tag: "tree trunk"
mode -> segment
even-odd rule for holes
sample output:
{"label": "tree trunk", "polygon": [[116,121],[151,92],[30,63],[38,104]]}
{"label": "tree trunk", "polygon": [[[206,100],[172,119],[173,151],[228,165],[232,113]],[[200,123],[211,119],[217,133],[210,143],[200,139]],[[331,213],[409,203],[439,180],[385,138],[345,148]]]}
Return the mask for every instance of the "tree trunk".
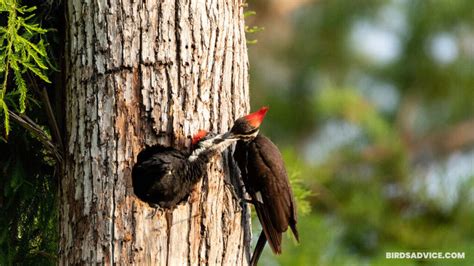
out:
{"label": "tree trunk", "polygon": [[191,0],[146,0],[142,1],[70,0],[67,4],[68,29],[66,47],[67,84],[66,93],[66,116],[67,138],[65,173],[61,181],[60,242],[60,264],[89,264],[93,263],[155,265],[196,265],[201,264],[248,265],[250,230],[248,209],[240,210],[225,182],[232,182],[240,194],[238,173],[228,152],[210,164],[208,171],[188,199],[174,210],[172,223],[168,225],[165,213],[160,210],[153,216],[154,208],[134,197],[131,179],[131,170],[138,154],[145,146],[160,143],[185,149],[190,145],[190,136],[201,128],[214,132],[228,131],[234,119],[249,111],[248,86],[248,68],[242,0],[219,0],[213,1]]}

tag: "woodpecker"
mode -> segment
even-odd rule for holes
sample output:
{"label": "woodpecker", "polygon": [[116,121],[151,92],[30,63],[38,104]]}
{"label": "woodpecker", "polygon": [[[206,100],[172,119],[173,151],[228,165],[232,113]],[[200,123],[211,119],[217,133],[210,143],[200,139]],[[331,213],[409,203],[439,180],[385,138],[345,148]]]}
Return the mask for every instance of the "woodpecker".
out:
{"label": "woodpecker", "polygon": [[[297,221],[296,205],[291,187],[289,183],[287,172],[281,154],[276,146],[267,138],[259,133],[259,127],[255,128],[255,123],[259,126],[268,109],[263,107],[256,115],[237,120],[231,131],[231,135],[236,136],[240,139],[237,143],[234,154],[234,158],[241,172],[242,178],[247,192],[250,196],[263,230],[260,235],[251,260],[251,265],[256,265],[267,240],[274,254],[281,254],[281,249],[282,233],[287,231],[289,226],[296,240],[299,241],[299,235],[296,227]],[[254,130],[247,130],[252,127]]]}
{"label": "woodpecker", "polygon": [[137,161],[132,170],[132,182],[135,195],[142,200],[153,205],[157,204],[164,208],[172,209],[180,202],[186,198],[192,190],[194,186],[205,173],[207,165],[214,156],[219,154],[235,140],[231,139],[225,139],[222,134],[216,135],[209,134],[202,130],[193,136],[192,141],[192,147],[191,151],[178,150],[172,147],[168,147],[161,145],[156,145],[145,149],[138,154]]}

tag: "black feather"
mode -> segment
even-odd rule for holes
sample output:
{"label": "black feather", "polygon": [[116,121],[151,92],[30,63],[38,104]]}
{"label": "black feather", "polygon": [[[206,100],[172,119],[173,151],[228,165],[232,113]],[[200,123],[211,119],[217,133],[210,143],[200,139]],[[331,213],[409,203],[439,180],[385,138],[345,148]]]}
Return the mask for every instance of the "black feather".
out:
{"label": "black feather", "polygon": [[155,145],[144,150],[137,156],[137,161],[132,170],[132,182],[135,195],[143,201],[153,204],[158,204],[162,207],[167,208],[173,208],[187,197],[192,190],[194,186],[204,174],[206,169],[207,163],[209,161],[207,156],[199,157],[192,162],[188,160],[191,152],[177,150],[171,147],[167,147],[159,145]]}

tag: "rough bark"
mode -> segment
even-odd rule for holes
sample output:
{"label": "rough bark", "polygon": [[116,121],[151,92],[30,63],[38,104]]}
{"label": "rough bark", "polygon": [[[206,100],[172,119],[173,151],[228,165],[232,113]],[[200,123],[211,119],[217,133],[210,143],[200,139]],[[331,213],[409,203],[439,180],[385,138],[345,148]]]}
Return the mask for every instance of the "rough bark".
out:
{"label": "rough bark", "polygon": [[187,149],[190,143],[189,136],[200,128],[215,132],[224,132],[230,127],[234,119],[249,111],[247,56],[242,6],[241,0],[219,0],[211,1],[189,0],[147,0],[143,1],[69,0],[67,4],[68,29],[66,47],[67,84],[66,93],[66,126],[67,130],[65,175],[61,181],[60,242],[60,264],[95,264],[186,265],[209,264],[240,265],[248,263],[250,234],[248,209],[239,210],[225,181],[237,183],[238,177],[231,156],[225,154],[215,160],[186,203],[181,204],[173,211],[173,220],[169,232],[165,214],[159,210],[153,217],[154,209],[134,196],[131,184],[131,169],[139,152],[144,146],[159,143]]}

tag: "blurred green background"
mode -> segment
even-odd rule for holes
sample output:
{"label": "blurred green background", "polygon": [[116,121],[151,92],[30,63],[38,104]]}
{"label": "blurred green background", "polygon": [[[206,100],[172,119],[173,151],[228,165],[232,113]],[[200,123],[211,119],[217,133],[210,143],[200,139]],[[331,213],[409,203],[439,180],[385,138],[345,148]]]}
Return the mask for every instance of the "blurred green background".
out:
{"label": "blurred green background", "polygon": [[[263,27],[264,31],[248,34],[251,70],[251,101],[254,109],[265,104],[271,106],[262,130],[282,149],[290,175],[299,179],[301,185],[310,191],[310,210],[305,216],[300,210],[299,225],[301,244],[296,247],[288,236],[281,256],[274,256],[267,246],[261,265],[474,265],[474,12],[474,0],[392,0],[388,1],[296,0],[290,1],[249,1],[249,9],[257,12],[246,19],[249,27]],[[417,251],[465,252],[465,260],[386,260],[384,252]],[[254,233],[258,237],[259,225],[255,218]]]}
{"label": "blurred green background", "polygon": [[[388,1],[296,0],[250,0],[245,11],[256,14],[247,17],[251,78],[251,101],[254,110],[265,104],[271,107],[261,131],[274,141],[282,150],[299,204],[299,226],[301,245],[295,245],[290,237],[285,239],[282,256],[274,256],[267,247],[260,262],[265,265],[474,265],[474,10],[474,0],[392,0]],[[12,123],[12,132],[7,141],[0,135],[0,177],[0,199],[0,265],[53,265],[58,248],[57,221],[57,170],[54,161],[34,136]],[[58,62],[62,41],[56,29],[65,23],[61,18],[63,1],[29,0],[22,3],[38,7],[34,20],[50,31],[43,36],[52,62]],[[465,252],[465,260],[386,260],[385,253],[398,251]],[[39,126],[48,124],[36,90],[30,90],[27,99],[27,113]],[[56,87],[44,84],[52,94],[54,108],[62,106],[60,74],[50,65],[48,73]],[[13,90],[6,97],[15,112],[20,112],[17,106],[18,94]],[[258,220],[253,220],[255,239],[260,231]],[[5,26],[7,22],[6,12],[1,12],[0,25]]]}

